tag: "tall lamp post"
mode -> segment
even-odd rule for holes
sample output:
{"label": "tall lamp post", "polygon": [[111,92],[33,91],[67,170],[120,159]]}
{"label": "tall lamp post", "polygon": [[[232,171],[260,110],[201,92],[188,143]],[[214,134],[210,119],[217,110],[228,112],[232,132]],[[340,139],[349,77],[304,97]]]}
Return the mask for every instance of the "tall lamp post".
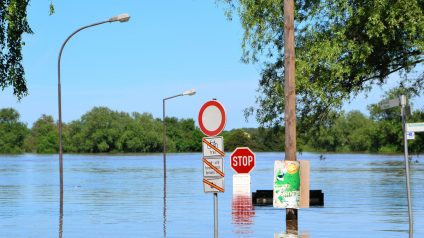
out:
{"label": "tall lamp post", "polygon": [[[68,36],[68,37],[64,42],[61,47],[58,58],[58,112],[59,122],[58,126],[59,132],[59,160],[60,182],[60,201],[63,205],[63,161],[62,138],[62,113],[61,96],[60,65],[62,52],[66,44],[75,34],[84,29],[99,25],[106,23],[119,22],[125,22],[129,21],[130,17],[128,14],[125,13],[111,18],[107,20],[84,26],[78,29]],[[62,211],[62,205],[61,207],[61,213]]]}
{"label": "tall lamp post", "polygon": [[191,96],[195,94],[196,94],[195,88],[190,90],[184,91],[183,93],[169,97],[163,99],[163,166],[164,186],[163,196],[164,208],[163,212],[164,220],[164,237],[166,237],[166,131],[165,114],[166,116],[165,109],[165,104],[166,100],[167,100],[181,96],[187,96],[185,95]]}

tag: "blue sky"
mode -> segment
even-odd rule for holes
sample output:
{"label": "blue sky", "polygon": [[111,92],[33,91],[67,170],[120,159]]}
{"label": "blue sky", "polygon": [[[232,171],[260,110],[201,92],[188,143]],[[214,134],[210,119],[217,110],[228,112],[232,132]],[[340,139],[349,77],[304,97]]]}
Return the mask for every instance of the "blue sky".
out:
{"label": "blue sky", "polygon": [[[17,102],[10,88],[0,92],[0,107],[14,107],[20,112],[22,121],[26,122],[29,126],[43,114],[53,115],[57,120],[57,60],[60,47],[67,36],[79,27],[107,19],[121,13],[128,13],[132,16],[130,22],[106,24],[81,31],[70,40],[64,49],[61,66],[63,117],[64,122],[75,120],[95,106],[106,106],[114,110],[130,112],[150,112],[155,117],[162,117],[162,99],[192,88],[197,90],[197,95],[177,98],[167,101],[167,116],[174,116],[180,118],[196,118],[201,105],[212,98],[216,98],[226,107],[227,117],[227,129],[258,126],[253,117],[246,123],[243,114],[243,109],[254,104],[257,86],[261,69],[260,65],[246,65],[241,62],[241,42],[243,31],[238,21],[227,21],[224,15],[224,4],[216,4],[214,0],[147,1],[133,0],[54,1],[56,12],[53,16],[48,16],[49,1],[37,1],[33,0],[28,10],[28,18],[34,34],[25,36],[24,63],[30,95]],[[350,104],[346,104],[345,110],[357,109],[366,112],[366,105],[379,101],[382,89],[376,88],[366,100],[362,94]],[[416,107],[422,107],[422,103],[416,103]]]}

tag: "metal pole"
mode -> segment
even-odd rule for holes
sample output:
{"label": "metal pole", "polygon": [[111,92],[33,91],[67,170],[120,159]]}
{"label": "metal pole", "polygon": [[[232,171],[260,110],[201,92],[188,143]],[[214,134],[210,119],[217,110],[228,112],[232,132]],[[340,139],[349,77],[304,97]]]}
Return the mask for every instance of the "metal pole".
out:
{"label": "metal pole", "polygon": [[214,193],[214,238],[218,238],[218,194],[216,193]]}
{"label": "metal pole", "polygon": [[58,122],[59,144],[59,162],[60,184],[60,203],[63,204],[63,163],[62,130],[62,116],[61,83],[61,79],[60,68],[61,56],[64,48],[67,43],[75,34],[84,29],[102,24],[110,22],[113,22],[110,20],[105,20],[107,21],[103,21],[85,26],[80,28],[75,31],[70,35],[67,38],[62,45],[59,53],[58,60],[58,118],[59,122]]}
{"label": "metal pole", "polygon": [[59,220],[59,238],[62,238],[63,232],[63,199],[60,203],[60,207]]}
{"label": "metal pole", "polygon": [[163,134],[162,132],[163,140],[163,184],[164,182],[163,191],[163,215],[164,219],[163,223],[164,237],[166,237],[166,189],[167,191],[166,184],[166,158],[166,152],[167,148],[166,143],[166,121],[165,123],[166,112],[165,107],[166,109],[166,100],[181,96],[184,96],[184,94],[179,94],[174,96],[168,97],[163,99],[163,116],[162,120],[163,124]]}
{"label": "metal pole", "polygon": [[[294,34],[294,0],[284,0],[284,77],[285,75],[284,85],[285,101],[284,99],[285,107],[284,115],[285,121],[285,160],[296,161],[296,103],[295,80],[295,57]],[[297,209],[292,209],[286,208],[286,228],[287,232],[297,233],[298,227],[298,213]]]}
{"label": "metal pole", "polygon": [[164,184],[163,193],[163,207],[164,205],[163,212],[164,221],[163,225],[164,233],[164,237],[166,237],[166,132],[165,113],[165,99],[163,99],[163,180]]}
{"label": "metal pole", "polygon": [[406,104],[406,97],[405,95],[401,95],[401,104],[402,124],[403,129],[404,149],[405,166],[406,174],[406,184],[407,192],[408,206],[409,226],[409,237],[412,238],[413,236],[413,223],[412,204],[410,186],[410,180],[409,163],[407,135],[406,124],[406,112],[405,108]]}

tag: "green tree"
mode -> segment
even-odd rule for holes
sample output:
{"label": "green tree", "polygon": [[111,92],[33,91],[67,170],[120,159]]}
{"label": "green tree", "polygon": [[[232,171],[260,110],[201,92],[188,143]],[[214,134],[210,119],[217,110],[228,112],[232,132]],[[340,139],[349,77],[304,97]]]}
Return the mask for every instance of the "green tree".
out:
{"label": "green tree", "polygon": [[182,152],[197,151],[201,151],[201,146],[202,134],[199,129],[195,127],[195,123],[193,119],[178,119],[174,117],[166,117],[165,120],[166,126],[167,146],[167,150],[171,152]]}
{"label": "green tree", "polygon": [[158,152],[162,150],[161,123],[159,120],[154,119],[152,115],[147,113],[142,114],[138,113],[129,114],[124,112],[113,111],[105,107],[95,107],[90,111],[83,115],[80,120],[73,121],[64,127],[64,151],[69,152],[103,153],[112,152]]}
{"label": "green tree", "polygon": [[372,134],[373,140],[372,151],[376,151],[380,152],[389,153],[399,152],[403,151],[403,139],[401,119],[401,111],[400,106],[384,110],[380,108],[379,104],[386,100],[398,98],[402,95],[406,95],[408,100],[408,104],[413,104],[413,98],[417,95],[416,91],[409,88],[394,88],[385,93],[382,99],[378,104],[370,105],[368,107],[370,114],[371,119],[376,122],[375,132]]}
{"label": "green tree", "polygon": [[26,125],[19,121],[20,114],[14,109],[10,108],[4,108],[0,110],[0,153],[4,154],[8,154],[21,153],[24,151],[24,141],[28,133],[28,129],[27,129]]}
{"label": "green tree", "polygon": [[22,37],[24,33],[32,34],[32,31],[27,22],[27,8],[29,4],[29,0],[2,0],[0,3],[0,86],[2,90],[10,86],[13,88],[13,94],[19,99],[28,94],[28,90],[26,85],[26,81],[24,75],[24,69],[22,65],[22,47],[24,44]]}
{"label": "green tree", "polygon": [[[338,110],[344,102],[360,93],[369,90],[371,86],[384,84],[391,73],[398,72],[407,73],[423,62],[424,36],[424,4],[422,0],[342,0],[336,1],[300,0],[296,2],[296,30],[295,37],[298,114],[304,125],[319,124],[333,110]],[[247,62],[264,61],[265,65],[259,85],[258,108],[250,108],[245,112],[248,116],[256,112],[257,120],[264,125],[281,124],[284,105],[284,100],[282,87],[284,78],[283,65],[284,56],[283,51],[283,0],[220,0],[229,3],[227,14],[231,18],[235,11],[239,14],[244,33],[242,45],[243,51],[243,59]],[[422,90],[424,83],[423,76],[421,72],[417,78],[403,78],[402,85],[411,85]]]}
{"label": "green tree", "polygon": [[233,151],[237,147],[248,147],[254,150],[254,142],[253,142],[251,134],[246,131],[247,130],[239,129],[234,129],[230,131],[223,134],[224,138],[224,143],[225,151]]}
{"label": "green tree", "polygon": [[81,117],[81,131],[77,134],[77,138],[81,140],[78,144],[80,150],[91,153],[106,152],[119,152],[119,148],[123,147],[119,145],[121,135],[125,131],[125,127],[131,119],[128,113],[113,111],[105,107],[96,107]]}
{"label": "green tree", "polygon": [[349,132],[347,137],[349,149],[349,151],[363,152],[372,150],[372,136],[374,132],[375,128],[374,122],[359,111],[352,111],[347,114],[347,118],[348,124],[346,130]]}
{"label": "green tree", "polygon": [[152,114],[146,113],[141,114],[139,113],[133,113],[134,120],[131,127],[135,129],[128,128],[123,136],[121,137],[124,142],[125,146],[123,151],[136,152],[158,152],[162,150],[162,138],[161,134],[162,128],[161,122],[153,118]]}
{"label": "green tree", "polygon": [[58,153],[58,129],[56,125],[52,116],[43,114],[32,126],[30,134],[27,138],[25,142],[25,147],[28,152],[43,153]]}

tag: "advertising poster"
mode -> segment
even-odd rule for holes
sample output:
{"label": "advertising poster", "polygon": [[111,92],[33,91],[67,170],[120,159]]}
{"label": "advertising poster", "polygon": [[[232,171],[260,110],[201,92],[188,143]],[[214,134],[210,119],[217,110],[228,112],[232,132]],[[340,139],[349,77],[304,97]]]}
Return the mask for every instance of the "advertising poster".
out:
{"label": "advertising poster", "polygon": [[299,161],[286,161],[276,160],[274,167],[274,175],[273,198],[273,206],[276,208],[299,208],[300,198],[300,165]]}

